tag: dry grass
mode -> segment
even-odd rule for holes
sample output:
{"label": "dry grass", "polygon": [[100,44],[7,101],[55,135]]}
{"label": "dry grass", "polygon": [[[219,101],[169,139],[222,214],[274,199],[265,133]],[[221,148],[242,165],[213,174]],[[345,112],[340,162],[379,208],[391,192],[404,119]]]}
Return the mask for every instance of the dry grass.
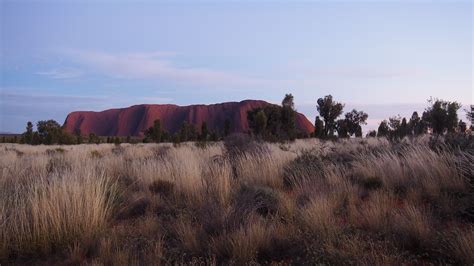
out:
{"label": "dry grass", "polygon": [[113,265],[287,263],[389,265],[426,263],[473,264],[473,228],[472,151],[430,147],[428,137],[422,137],[393,144],[384,139],[352,139],[335,142],[322,142],[315,139],[301,140],[286,144],[253,143],[257,148],[247,147],[230,152],[222,142],[199,148],[191,142],[175,146],[168,144],[45,146],[2,144],[0,150],[0,264],[21,263]]}

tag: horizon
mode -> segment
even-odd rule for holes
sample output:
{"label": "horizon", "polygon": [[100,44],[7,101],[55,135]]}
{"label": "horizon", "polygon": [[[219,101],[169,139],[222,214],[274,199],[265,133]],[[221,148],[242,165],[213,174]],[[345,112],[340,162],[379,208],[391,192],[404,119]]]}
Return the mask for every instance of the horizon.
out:
{"label": "horizon", "polygon": [[66,2],[2,1],[0,8],[1,23],[0,72],[0,132],[22,133],[27,121],[54,119],[62,124],[70,111],[98,111],[140,104],[173,104],[180,105],[209,104],[250,99],[280,104],[286,92],[295,96],[296,109],[314,123],[317,98],[330,94],[338,101],[346,104],[345,112],[355,108],[369,113],[368,125],[362,127],[365,132],[377,127],[380,121],[396,115],[409,117],[413,111],[422,112],[427,105],[426,100],[431,97],[460,102],[463,106],[458,118],[468,123],[463,110],[473,104],[472,83],[472,1],[401,1],[369,2],[363,1],[271,2],[235,1],[222,3],[181,1],[177,3],[162,1],[133,3],[127,0],[118,3],[81,1]]}

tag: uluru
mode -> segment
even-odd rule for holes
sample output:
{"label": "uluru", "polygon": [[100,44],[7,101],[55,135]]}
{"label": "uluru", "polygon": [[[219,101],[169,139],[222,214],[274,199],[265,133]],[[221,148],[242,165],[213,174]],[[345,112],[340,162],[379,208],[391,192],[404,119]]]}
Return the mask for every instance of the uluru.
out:
{"label": "uluru", "polygon": [[[247,111],[272,104],[265,101],[257,100],[245,100],[240,102],[229,102],[206,105],[197,105],[181,106],[170,104],[146,104],[136,105],[124,108],[111,109],[98,112],[92,111],[76,111],[69,114],[66,119],[64,125],[65,130],[71,133],[77,132],[79,129],[82,134],[88,134],[93,133],[100,136],[143,136],[145,130],[153,125],[154,120],[159,119],[164,130],[173,133],[177,132],[185,121],[198,127],[205,121],[210,131],[223,132],[225,121],[229,120],[231,124],[231,133],[244,133],[249,131],[247,119]],[[296,112],[296,128],[299,132],[306,133],[314,132],[314,128],[310,121],[303,114]]]}

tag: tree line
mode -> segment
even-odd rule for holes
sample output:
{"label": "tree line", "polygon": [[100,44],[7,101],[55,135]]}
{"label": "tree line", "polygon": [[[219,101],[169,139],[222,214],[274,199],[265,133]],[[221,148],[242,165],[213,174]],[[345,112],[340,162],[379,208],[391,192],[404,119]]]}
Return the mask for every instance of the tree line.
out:
{"label": "tree line", "polygon": [[[319,114],[315,120],[313,133],[309,134],[298,129],[296,125],[296,113],[293,94],[286,94],[282,101],[281,105],[270,105],[253,109],[247,112],[247,121],[250,129],[248,133],[258,139],[269,141],[291,141],[297,138],[313,137],[323,139],[331,139],[355,137],[362,137],[362,126],[367,124],[368,113],[354,109],[343,115],[345,104],[336,101],[330,94],[318,99],[315,106]],[[54,120],[46,120],[38,121],[36,125],[37,130],[33,131],[33,122],[27,122],[26,130],[19,138],[16,136],[8,138],[3,136],[0,142],[11,142],[37,145],[41,144],[48,145],[54,144],[111,143],[119,144],[124,142],[128,143],[149,142],[159,143],[164,142],[172,142],[177,143],[189,141],[218,141],[229,135],[232,131],[231,119],[225,119],[222,132],[209,130],[206,121],[202,122],[199,131],[193,123],[184,121],[178,131],[172,134],[164,130],[159,119],[154,121],[153,125],[144,131],[144,138],[111,136],[105,137],[96,135],[92,133],[84,137],[78,128],[73,134],[66,132],[62,126]],[[452,133],[464,133],[467,129],[467,124],[458,118],[457,112],[462,107],[459,103],[446,101],[438,99],[429,99],[427,108],[423,112],[421,116],[415,110],[409,119],[399,116],[394,116],[382,121],[376,130],[369,131],[365,137],[384,137],[394,140],[401,139],[408,136],[415,136],[430,133],[437,135]],[[473,115],[472,111],[467,111],[467,119],[472,119]]]}

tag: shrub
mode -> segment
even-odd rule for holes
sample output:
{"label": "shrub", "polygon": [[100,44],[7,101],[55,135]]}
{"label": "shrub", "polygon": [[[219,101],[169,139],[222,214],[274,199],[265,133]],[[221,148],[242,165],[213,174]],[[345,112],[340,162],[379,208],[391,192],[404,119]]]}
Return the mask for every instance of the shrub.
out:
{"label": "shrub", "polygon": [[380,188],[383,186],[383,182],[380,178],[373,176],[372,177],[368,177],[361,180],[360,179],[360,184],[366,189],[371,190],[375,190]]}
{"label": "shrub", "polygon": [[285,167],[284,168],[284,177],[283,181],[285,186],[289,188],[302,187],[314,180],[323,180],[325,177],[325,169],[324,165],[319,156],[314,155],[310,152],[305,152],[299,156]]}
{"label": "shrub", "polygon": [[274,215],[278,211],[280,203],[278,192],[268,187],[256,186],[252,186],[242,185],[239,190],[235,198],[235,202],[234,207],[237,213],[244,214],[248,213],[255,212],[265,217],[269,215]]}
{"label": "shrub", "polygon": [[174,191],[175,186],[174,183],[166,180],[164,180],[159,179],[154,181],[149,185],[149,190],[154,193],[160,194],[166,197],[170,196]]}
{"label": "shrub", "polygon": [[122,220],[136,218],[144,215],[146,212],[151,203],[149,199],[144,197],[140,197],[140,198],[134,200],[126,205],[120,209],[116,215],[116,219],[118,220]]}

